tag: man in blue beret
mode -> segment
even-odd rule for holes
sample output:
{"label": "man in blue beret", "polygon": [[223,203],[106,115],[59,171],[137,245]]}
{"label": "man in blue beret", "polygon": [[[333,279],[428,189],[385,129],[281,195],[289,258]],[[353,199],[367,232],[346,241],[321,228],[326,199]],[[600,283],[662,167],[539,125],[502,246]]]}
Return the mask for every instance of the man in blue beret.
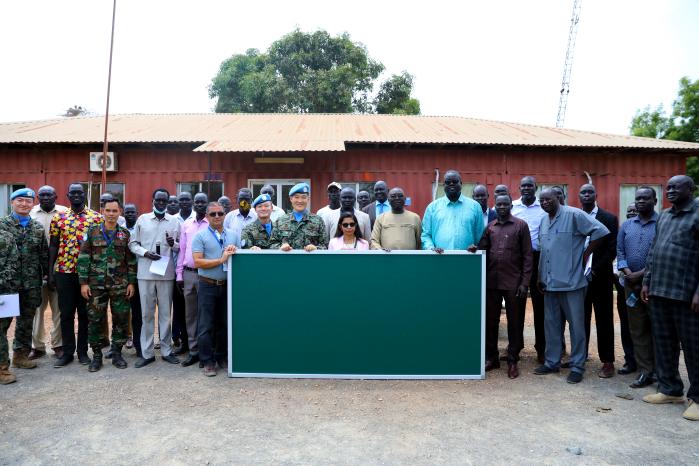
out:
{"label": "man in blue beret", "polygon": [[279,249],[283,251],[289,251],[293,249],[303,249],[309,252],[318,249],[327,249],[327,243],[324,221],[319,216],[311,214],[308,209],[310,194],[310,186],[306,183],[298,183],[292,187],[288,195],[293,209],[291,213],[281,216],[275,224],[270,239],[269,249]]}
{"label": "man in blue beret", "polygon": [[41,303],[42,296],[41,291],[43,280],[47,276],[49,259],[48,248],[43,226],[29,215],[34,203],[35,192],[28,188],[24,188],[14,191],[10,196],[13,213],[0,219],[0,230],[4,230],[12,235],[19,252],[19,271],[14,288],[19,294],[20,313],[16,320],[15,336],[13,346],[12,367],[30,369],[36,367],[36,363],[28,358],[31,349],[33,321],[36,309]]}
{"label": "man in blue beret", "polygon": [[252,206],[258,218],[252,224],[248,225],[243,229],[241,237],[241,247],[244,249],[258,250],[263,249],[269,249],[269,243],[273,228],[273,223],[271,219],[271,215],[274,207],[272,201],[272,197],[268,194],[261,194],[253,201]]}

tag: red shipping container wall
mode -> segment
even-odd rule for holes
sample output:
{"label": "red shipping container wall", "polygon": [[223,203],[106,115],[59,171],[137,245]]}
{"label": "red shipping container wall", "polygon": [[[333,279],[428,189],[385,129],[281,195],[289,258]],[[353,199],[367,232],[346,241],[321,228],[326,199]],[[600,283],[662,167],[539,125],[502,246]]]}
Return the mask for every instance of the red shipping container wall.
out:
{"label": "red shipping container wall", "polygon": [[[196,153],[191,151],[198,144],[169,144],[129,145],[113,144],[109,150],[117,153],[118,171],[107,175],[107,181],[125,183],[125,201],[136,203],[142,212],[150,210],[152,190],[157,187],[165,187],[174,194],[177,182],[204,181],[208,176],[210,162],[213,178],[223,180],[225,194],[234,199],[238,188],[247,187],[249,179],[310,179],[312,187],[312,207],[314,211],[327,204],[325,187],[332,181],[352,182],[385,180],[390,187],[400,186],[413,201],[410,209],[422,215],[432,196],[433,183],[438,170],[441,180],[448,169],[460,170],[464,183],[484,183],[491,193],[495,185],[502,183],[510,187],[513,198],[517,198],[519,181],[524,175],[535,175],[539,184],[565,184],[568,188],[570,205],[579,206],[577,195],[578,187],[587,182],[587,171],[598,190],[598,202],[601,207],[618,215],[620,186],[647,184],[664,185],[671,176],[686,172],[685,156],[677,153],[645,150],[608,150],[572,149],[528,150],[503,148],[407,146],[349,146],[345,152],[259,153]],[[101,151],[100,145],[50,144],[24,145],[0,144],[0,183],[23,183],[35,189],[48,183],[57,189],[60,203],[66,204],[67,187],[72,182],[101,182],[101,173],[89,173],[89,151]],[[254,157],[301,157],[302,164],[255,164]]]}

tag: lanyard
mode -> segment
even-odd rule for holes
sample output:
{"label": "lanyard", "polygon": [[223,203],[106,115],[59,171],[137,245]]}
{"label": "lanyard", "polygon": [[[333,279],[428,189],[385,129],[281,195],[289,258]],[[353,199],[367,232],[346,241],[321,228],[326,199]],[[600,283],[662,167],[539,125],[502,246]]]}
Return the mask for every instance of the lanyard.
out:
{"label": "lanyard", "polygon": [[215,230],[213,229],[209,226],[208,229],[213,237],[215,238],[219,245],[222,251],[223,251],[224,247],[225,237],[225,230],[220,234],[220,238],[217,236]]}
{"label": "lanyard", "polygon": [[104,224],[102,224],[101,229],[103,237],[107,243],[107,247],[110,247],[116,236],[116,230],[114,230],[114,238],[109,235],[108,235],[104,226]]}

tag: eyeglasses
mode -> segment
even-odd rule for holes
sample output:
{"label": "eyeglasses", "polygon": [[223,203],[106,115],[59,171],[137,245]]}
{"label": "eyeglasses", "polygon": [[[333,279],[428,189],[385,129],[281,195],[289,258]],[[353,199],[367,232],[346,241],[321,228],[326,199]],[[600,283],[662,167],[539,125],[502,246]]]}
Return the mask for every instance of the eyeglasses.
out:
{"label": "eyeglasses", "polygon": [[355,227],[356,224],[352,222],[353,223],[341,223],[342,227],[347,228],[351,228]]}
{"label": "eyeglasses", "polygon": [[208,215],[211,217],[221,217],[225,216],[225,213],[223,212],[210,212]]}

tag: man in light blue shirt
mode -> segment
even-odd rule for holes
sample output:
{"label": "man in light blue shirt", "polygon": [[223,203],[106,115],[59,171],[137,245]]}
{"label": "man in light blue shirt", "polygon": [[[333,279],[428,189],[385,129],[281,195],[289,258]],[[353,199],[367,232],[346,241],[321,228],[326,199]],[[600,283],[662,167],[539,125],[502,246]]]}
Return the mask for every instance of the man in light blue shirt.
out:
{"label": "man in light blue shirt", "polygon": [[[546,338],[545,363],[535,370],[535,374],[542,375],[558,372],[561,365],[562,339],[560,331],[562,323],[562,314],[568,322],[571,340],[570,365],[571,371],[567,379],[568,383],[576,384],[582,381],[587,353],[584,301],[588,281],[584,274],[585,265],[589,257],[599,246],[609,231],[602,223],[579,209],[560,205],[556,193],[548,187],[540,193],[541,206],[547,214],[542,221],[539,233],[541,250],[538,281],[538,288],[544,292],[545,306],[545,326]],[[590,241],[586,246],[588,236]]]}
{"label": "man in light blue shirt", "polygon": [[215,376],[217,363],[222,369],[227,364],[227,270],[223,265],[227,265],[228,257],[235,253],[236,245],[241,241],[233,231],[224,229],[223,224],[223,218],[226,214],[222,205],[217,202],[210,202],[207,207],[207,219],[210,225],[196,234],[192,242],[192,257],[199,276],[198,301],[199,308],[197,341],[199,349],[199,357],[204,367],[204,376]]}
{"label": "man in light blue shirt", "polygon": [[460,173],[454,170],[450,170],[445,173],[444,184],[445,196],[435,200],[428,205],[422,223],[422,249],[427,250],[431,249],[441,253],[444,250],[464,250],[479,241],[484,229],[481,205],[461,194],[462,184]]}
{"label": "man in light blue shirt", "polygon": [[[227,230],[232,230],[236,235],[238,239],[241,237],[242,231],[246,226],[254,222],[257,218],[256,213],[251,209],[252,205],[252,192],[247,188],[241,188],[238,193],[237,200],[238,206],[239,208],[228,213],[225,218],[223,226]],[[236,242],[236,246],[240,246],[240,244]]]}

